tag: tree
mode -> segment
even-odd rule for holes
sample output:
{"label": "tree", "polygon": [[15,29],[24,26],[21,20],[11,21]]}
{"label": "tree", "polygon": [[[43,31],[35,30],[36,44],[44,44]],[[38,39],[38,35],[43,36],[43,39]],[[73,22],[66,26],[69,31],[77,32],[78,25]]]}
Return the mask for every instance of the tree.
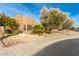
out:
{"label": "tree", "polygon": [[66,13],[57,8],[48,9],[44,7],[41,12],[41,23],[45,28],[47,31],[51,31],[53,29],[62,29],[62,26],[65,21],[69,19],[69,15]]}
{"label": "tree", "polygon": [[62,28],[65,29],[71,29],[75,26],[73,26],[74,22],[72,19],[67,19],[69,20],[66,20],[63,24]]}
{"label": "tree", "polygon": [[11,16],[8,16],[3,13],[1,14],[0,15],[0,22],[2,22],[5,29],[6,29],[7,26],[14,27],[16,27],[17,29],[17,25],[18,25],[15,19],[10,17]]}
{"label": "tree", "polygon": [[47,8],[43,8],[43,10],[41,12],[41,23],[45,28],[47,31],[51,31],[52,29],[51,25],[52,26],[51,16],[49,10]]}

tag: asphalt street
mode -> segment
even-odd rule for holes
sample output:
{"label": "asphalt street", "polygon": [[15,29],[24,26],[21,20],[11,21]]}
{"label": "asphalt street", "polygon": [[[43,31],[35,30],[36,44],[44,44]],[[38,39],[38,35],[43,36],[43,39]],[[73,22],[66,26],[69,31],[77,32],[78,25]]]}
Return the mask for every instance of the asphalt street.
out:
{"label": "asphalt street", "polygon": [[72,39],[60,41],[51,45],[46,47],[35,54],[34,56],[79,56],[79,38],[75,38],[73,39]]}

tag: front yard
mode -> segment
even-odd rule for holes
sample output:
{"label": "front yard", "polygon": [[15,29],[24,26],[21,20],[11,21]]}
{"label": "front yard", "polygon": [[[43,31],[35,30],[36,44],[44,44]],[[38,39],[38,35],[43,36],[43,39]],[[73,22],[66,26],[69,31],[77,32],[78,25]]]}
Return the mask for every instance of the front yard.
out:
{"label": "front yard", "polygon": [[[13,36],[8,37],[4,39],[3,40],[6,45],[5,48],[3,45],[2,47],[0,42],[0,46],[0,55],[10,55],[8,56],[13,55],[22,55],[20,56],[25,55],[32,55],[39,51],[41,49],[42,49],[47,46],[51,44],[55,44],[54,43],[59,41],[68,39],[73,38],[79,38],[78,34],[79,36],[79,33],[71,31],[71,35],[68,35],[60,33],[46,34],[42,35],[42,36],[30,34],[27,34],[25,33]],[[11,52],[10,53],[10,51],[11,51]]]}
{"label": "front yard", "polygon": [[[50,34],[37,35],[36,33],[36,35],[32,34],[28,34],[24,33],[20,34],[7,37],[6,37],[2,39],[2,44],[0,41],[1,47],[10,47],[23,43],[30,44],[28,43],[33,43],[34,42],[38,44],[39,42],[39,45],[42,41],[44,44],[44,41],[48,41],[58,39],[58,37],[62,38],[67,36],[71,37],[69,36],[74,36],[79,34],[78,32],[73,31],[69,31],[69,34],[71,35],[66,34],[68,33],[62,32],[54,32]],[[4,45],[3,46],[3,44],[4,44]]]}

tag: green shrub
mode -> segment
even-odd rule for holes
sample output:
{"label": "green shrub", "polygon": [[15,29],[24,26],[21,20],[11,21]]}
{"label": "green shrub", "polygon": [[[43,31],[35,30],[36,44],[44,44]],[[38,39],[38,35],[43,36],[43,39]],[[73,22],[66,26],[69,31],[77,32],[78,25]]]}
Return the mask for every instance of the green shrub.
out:
{"label": "green shrub", "polygon": [[35,34],[42,34],[46,31],[44,27],[41,25],[35,25],[32,30],[32,33]]}
{"label": "green shrub", "polygon": [[51,34],[51,31],[47,31],[46,29],[45,33],[50,34]]}
{"label": "green shrub", "polygon": [[16,29],[18,30],[13,30],[13,33],[11,34],[15,35],[23,33],[23,31]]}
{"label": "green shrub", "polygon": [[13,32],[10,30],[5,30],[4,33],[7,34],[11,34]]}

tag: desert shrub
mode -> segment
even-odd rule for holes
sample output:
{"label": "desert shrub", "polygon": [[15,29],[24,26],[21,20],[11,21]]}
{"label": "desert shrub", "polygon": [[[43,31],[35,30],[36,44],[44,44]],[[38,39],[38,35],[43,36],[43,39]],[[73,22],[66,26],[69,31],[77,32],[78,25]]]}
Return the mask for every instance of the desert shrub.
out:
{"label": "desert shrub", "polygon": [[45,33],[47,34],[51,34],[51,31],[46,30]]}
{"label": "desert shrub", "polygon": [[5,30],[4,33],[7,34],[11,34],[13,32],[10,30]]}
{"label": "desert shrub", "polygon": [[41,25],[35,25],[32,30],[32,33],[35,34],[42,34],[46,31],[44,27]]}
{"label": "desert shrub", "polygon": [[15,35],[23,33],[24,32],[18,29],[17,30],[13,30],[13,33],[11,34]]}

